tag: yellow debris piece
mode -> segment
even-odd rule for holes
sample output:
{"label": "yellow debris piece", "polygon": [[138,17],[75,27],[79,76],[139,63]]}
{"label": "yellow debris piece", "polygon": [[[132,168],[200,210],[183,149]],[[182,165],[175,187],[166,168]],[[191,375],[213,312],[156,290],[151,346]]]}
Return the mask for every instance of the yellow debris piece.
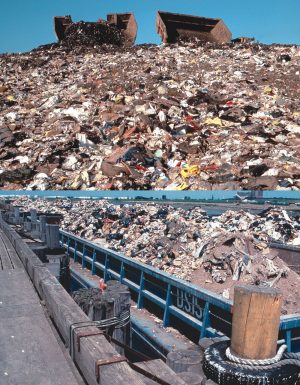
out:
{"label": "yellow debris piece", "polygon": [[114,97],[114,101],[117,105],[118,104],[122,103],[124,99],[124,95],[120,94],[119,94]]}
{"label": "yellow debris piece", "polygon": [[264,89],[264,93],[267,94],[272,94],[273,92],[273,91],[272,87],[268,86],[267,85]]}
{"label": "yellow debris piece", "polygon": [[192,176],[195,176],[199,174],[200,170],[199,166],[195,165],[190,165],[192,166],[184,167],[181,171],[181,176],[184,178],[188,178]]}
{"label": "yellow debris piece", "polygon": [[181,190],[179,191],[185,190],[189,188],[189,185],[185,183],[183,183],[179,185],[175,187],[174,186],[174,190]]}
{"label": "yellow debris piece", "polygon": [[205,120],[207,121],[203,122],[207,125],[211,125],[222,126],[223,124],[222,125],[222,120],[220,118],[216,117],[217,118],[209,118]]}

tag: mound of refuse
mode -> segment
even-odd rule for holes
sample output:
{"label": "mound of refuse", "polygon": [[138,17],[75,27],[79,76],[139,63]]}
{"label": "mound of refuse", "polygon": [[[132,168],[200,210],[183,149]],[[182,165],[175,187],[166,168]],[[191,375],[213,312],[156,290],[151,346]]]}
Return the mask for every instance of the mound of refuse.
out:
{"label": "mound of refuse", "polygon": [[124,36],[121,30],[117,26],[109,24],[104,21],[100,21],[96,23],[90,22],[83,22],[73,23],[66,29],[64,38],[63,43],[69,47],[83,46],[87,47],[91,46],[91,47],[104,44],[121,46],[124,42]]}
{"label": "mound of refuse", "polygon": [[80,236],[119,252],[125,255],[208,289],[222,295],[226,298],[232,298],[234,284],[245,283],[256,285],[262,285],[281,288],[285,294],[284,312],[292,313],[300,310],[295,299],[300,292],[300,277],[285,264],[278,256],[278,250],[273,249],[271,245],[274,239],[290,245],[299,245],[300,233],[300,216],[290,216],[283,208],[271,207],[256,215],[243,211],[227,211],[217,217],[209,218],[201,207],[176,207],[151,203],[117,205],[104,200],[50,200],[38,199],[33,201],[24,197],[14,200],[14,204],[22,206],[27,210],[34,208],[41,212],[55,212],[63,214],[62,228]]}
{"label": "mound of refuse", "polygon": [[[0,64],[3,74],[0,85],[0,188],[13,190],[24,189],[80,189],[123,190],[127,189],[196,190],[258,190],[300,189],[299,149],[300,145],[300,92],[297,86],[299,78],[300,46],[267,46],[256,44],[201,44],[147,45],[128,47],[118,47],[122,37],[114,25],[81,23],[75,23],[66,29],[67,42],[21,54],[0,55]],[[118,45],[112,46],[99,44],[107,31],[106,40]]]}
{"label": "mound of refuse", "polygon": [[276,242],[288,244],[295,246],[300,246],[300,229],[299,216],[295,217],[289,216],[286,210],[276,208],[272,206],[255,215],[245,211],[231,211],[229,210],[214,219],[210,223],[210,228],[213,230],[217,228],[232,232],[238,231],[266,242]]}
{"label": "mound of refuse", "polygon": [[253,285],[279,288],[283,292],[284,300],[282,314],[300,312],[300,307],[296,301],[300,293],[300,277],[286,265],[286,263],[279,257],[275,251],[270,249],[266,243],[250,236],[246,236],[241,233],[230,233],[222,231],[208,238],[199,249],[197,268],[192,274],[191,278],[192,282],[220,294],[225,298],[229,299],[233,299],[234,291],[234,286],[239,283]]}

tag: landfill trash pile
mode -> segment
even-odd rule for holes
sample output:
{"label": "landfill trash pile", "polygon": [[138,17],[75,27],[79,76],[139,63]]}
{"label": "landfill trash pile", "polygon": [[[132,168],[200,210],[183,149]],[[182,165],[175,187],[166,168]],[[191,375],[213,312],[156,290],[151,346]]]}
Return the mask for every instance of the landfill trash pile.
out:
{"label": "landfill trash pile", "polygon": [[66,30],[65,35],[63,42],[67,47],[73,48],[77,46],[90,46],[92,47],[97,45],[108,44],[120,46],[124,43],[125,38],[121,30],[117,26],[108,24],[108,22],[102,21],[98,21],[97,23],[81,22],[76,23],[72,23]]}
{"label": "landfill trash pile", "polygon": [[283,292],[284,300],[282,311],[283,314],[300,312],[300,307],[296,300],[300,294],[300,277],[286,265],[286,264],[277,254],[274,250],[270,250],[267,243],[250,236],[246,236],[242,233],[230,233],[222,231],[213,234],[204,241],[201,248],[199,248],[198,267],[192,274],[191,278],[192,282],[220,294],[227,299],[233,299],[234,293],[234,286],[238,283],[278,288]]}
{"label": "landfill trash pile", "polygon": [[270,207],[255,215],[242,210],[238,212],[232,211],[229,210],[214,219],[210,224],[211,228],[216,229],[220,229],[232,232],[241,232],[254,237],[267,243],[270,242],[275,242],[287,244],[294,246],[300,246],[300,216],[294,217],[289,216],[286,210],[273,207]]}
{"label": "landfill trash pile", "polygon": [[[234,284],[241,283],[278,287],[283,290],[287,299],[283,311],[294,312],[297,305],[292,297],[296,292],[300,294],[300,278],[277,256],[278,252],[270,248],[271,235],[276,238],[282,230],[280,240],[291,245],[299,245],[300,231],[300,217],[291,217],[282,209],[273,207],[256,216],[243,211],[238,212],[228,211],[217,217],[209,218],[201,208],[197,207],[186,209],[150,203],[117,205],[104,201],[83,200],[75,201],[65,199],[52,201],[38,199],[33,201],[24,197],[15,199],[13,204],[23,206],[27,210],[34,208],[41,212],[54,212],[63,214],[62,228],[73,233],[181,278],[190,281],[224,296],[226,298],[232,298]],[[289,234],[285,230],[286,222],[291,226]]]}
{"label": "landfill trash pile", "polygon": [[291,189],[298,190],[300,186],[299,148],[300,142],[300,103],[298,82],[300,74],[300,48],[295,46],[265,46],[252,43],[220,45],[208,43],[191,43],[159,46],[153,45],[134,46],[130,48],[104,45],[95,47],[86,47],[86,38],[77,32],[83,27],[78,23],[70,31],[70,41],[77,45],[72,49],[63,44],[48,45],[28,53],[0,55],[1,76],[0,85],[0,189],[167,189],[171,190],[230,189]]}

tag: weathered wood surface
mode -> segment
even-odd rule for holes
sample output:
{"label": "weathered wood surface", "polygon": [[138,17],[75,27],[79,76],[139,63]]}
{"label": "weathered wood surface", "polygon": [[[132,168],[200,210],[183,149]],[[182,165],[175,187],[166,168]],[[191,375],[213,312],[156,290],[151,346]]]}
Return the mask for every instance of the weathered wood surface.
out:
{"label": "weathered wood surface", "polygon": [[57,249],[60,247],[59,240],[59,225],[53,224],[47,224],[45,225],[46,237],[46,243],[48,248],[51,249]]}
{"label": "weathered wood surface", "polygon": [[8,270],[0,271],[0,385],[7,385],[18,384],[27,385],[35,385],[39,384],[48,385],[74,385],[78,384],[61,349],[58,344],[56,339],[46,318],[38,297],[26,273],[23,269]]}
{"label": "weathered wood surface", "polygon": [[234,306],[232,326],[231,349],[238,356],[251,359],[264,359],[274,357],[277,350],[277,343],[279,330],[282,299],[282,295],[279,290],[272,288],[265,288],[254,286],[236,286],[234,293]]}
{"label": "weathered wood surface", "polygon": [[[153,360],[136,363],[136,365],[150,373],[156,376],[165,381],[171,385],[187,385],[187,383],[182,379],[170,368],[161,360],[160,359],[157,359]],[[149,385],[157,385],[157,382],[154,381],[140,374],[141,378],[143,378],[146,384]]]}
{"label": "weathered wood surface", "polygon": [[[90,322],[87,316],[77,305],[74,301],[58,282],[56,278],[52,276],[46,267],[25,243],[19,235],[4,222],[0,220],[0,226],[5,232],[15,247],[18,254],[23,263],[39,294],[46,304],[48,310],[67,346],[70,346],[70,327],[77,322]],[[80,353],[76,342],[76,337],[79,332],[78,329],[75,333],[75,351],[74,359],[86,380],[89,385],[95,385],[98,383],[95,375],[95,362],[100,359],[106,359],[118,354],[104,336],[94,336],[81,338],[80,347]],[[100,371],[101,375],[101,385],[118,385],[126,382],[132,385],[140,385],[144,384],[143,380],[129,366],[126,362],[122,362],[101,367]],[[84,328],[85,331],[97,332],[99,330],[94,327]]]}
{"label": "weathered wood surface", "polygon": [[188,384],[191,385],[204,385],[206,382],[206,376],[191,372],[180,372],[182,373],[178,373],[178,376]]}
{"label": "weathered wood surface", "polygon": [[202,373],[202,365],[203,355],[200,351],[192,349],[188,349],[184,350],[178,350],[169,352],[167,356],[167,365],[176,373],[184,372],[188,371],[200,374]]}
{"label": "weathered wood surface", "polygon": [[22,264],[14,248],[7,237],[2,230],[1,232],[0,230],[0,270],[9,270],[22,267]]}

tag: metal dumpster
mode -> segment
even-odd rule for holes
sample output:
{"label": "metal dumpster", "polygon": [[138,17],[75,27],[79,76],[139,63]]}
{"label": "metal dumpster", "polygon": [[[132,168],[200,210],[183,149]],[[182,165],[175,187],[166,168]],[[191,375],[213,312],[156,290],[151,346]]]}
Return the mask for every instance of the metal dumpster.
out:
{"label": "metal dumpster", "polygon": [[158,11],[156,22],[157,33],[161,36],[163,43],[174,43],[180,40],[188,40],[196,38],[202,41],[221,43],[229,43],[232,38],[232,34],[225,24],[221,19],[215,19],[196,16]]}
{"label": "metal dumpster", "polygon": [[[117,26],[119,30],[123,32],[125,39],[125,45],[133,45],[135,41],[137,33],[137,24],[133,13],[124,13],[120,14],[114,13],[116,14],[107,14],[107,24]],[[71,16],[54,16],[54,27],[55,33],[59,41],[65,40],[66,35],[66,31],[73,23]],[[104,20],[100,19],[95,22],[89,22],[89,24],[99,24],[105,22]]]}
{"label": "metal dumpster", "polygon": [[118,13],[120,14],[115,13],[113,14],[108,14],[107,16],[107,20],[109,24],[113,24],[120,28],[123,32],[125,36],[127,45],[128,44],[134,44],[136,39],[137,33],[137,25],[136,20],[133,13]]}

